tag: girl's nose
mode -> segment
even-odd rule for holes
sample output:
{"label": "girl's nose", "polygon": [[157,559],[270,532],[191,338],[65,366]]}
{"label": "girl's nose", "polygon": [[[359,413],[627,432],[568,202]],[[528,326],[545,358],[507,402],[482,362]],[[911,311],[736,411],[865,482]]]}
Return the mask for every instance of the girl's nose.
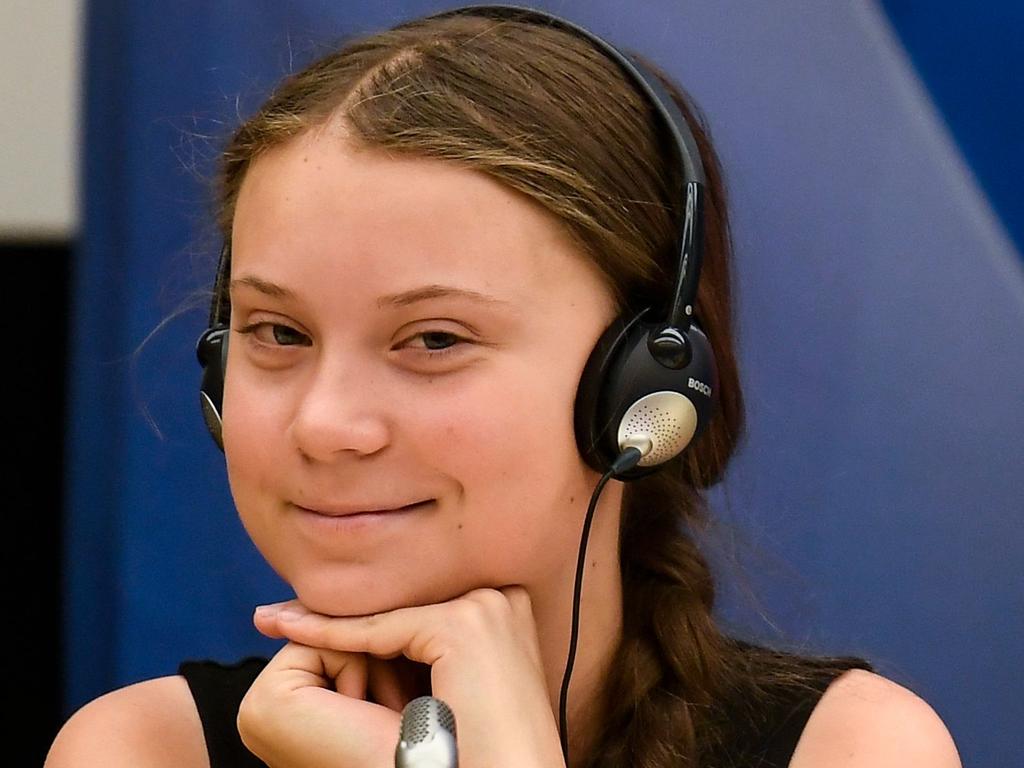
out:
{"label": "girl's nose", "polygon": [[354,373],[340,375],[326,368],[317,371],[311,385],[303,392],[290,428],[291,438],[299,451],[312,460],[324,462],[332,461],[344,451],[360,455],[371,455],[383,449],[390,442],[390,431],[379,391],[371,381]]}

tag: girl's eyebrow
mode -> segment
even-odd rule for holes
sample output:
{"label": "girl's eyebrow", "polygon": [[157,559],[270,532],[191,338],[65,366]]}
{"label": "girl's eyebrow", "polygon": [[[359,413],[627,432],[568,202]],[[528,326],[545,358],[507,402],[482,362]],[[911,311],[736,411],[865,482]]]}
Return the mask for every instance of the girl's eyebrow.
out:
{"label": "girl's eyebrow", "polygon": [[295,294],[288,289],[269,281],[264,280],[253,275],[247,275],[231,280],[229,284],[229,291],[242,286],[248,286],[264,294],[275,298],[288,299],[296,299]]}
{"label": "girl's eyebrow", "polygon": [[[377,301],[378,308],[409,306],[420,301],[438,298],[459,298],[490,305],[510,305],[508,301],[469,289],[435,284],[430,284],[399,293],[380,297]],[[229,281],[230,290],[245,285],[273,298],[292,300],[296,298],[294,292],[284,287],[253,275],[245,275]]]}
{"label": "girl's eyebrow", "polygon": [[509,305],[510,302],[492,296],[468,289],[436,284],[431,284],[400,293],[381,297],[377,301],[377,305],[382,308],[388,306],[400,307],[409,305],[420,301],[437,298],[460,298],[491,305]]}

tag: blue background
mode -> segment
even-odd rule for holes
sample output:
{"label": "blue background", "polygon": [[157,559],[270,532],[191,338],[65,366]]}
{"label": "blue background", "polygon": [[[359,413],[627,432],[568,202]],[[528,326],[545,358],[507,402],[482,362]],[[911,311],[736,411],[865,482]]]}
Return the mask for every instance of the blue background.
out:
{"label": "blue background", "polygon": [[[1018,41],[1024,28],[1018,4],[926,3],[835,3],[647,0],[623,15],[619,1],[538,2],[658,61],[688,89],[706,114],[725,169],[735,227],[740,360],[750,419],[749,435],[725,484],[711,494],[721,531],[705,543],[723,579],[722,623],[752,638],[815,650],[862,654],[929,701],[950,727],[966,765],[1015,765],[1021,749],[1024,606],[1022,571],[1024,490],[1024,274],[1019,254],[1024,213],[1011,185],[1021,176]],[[117,686],[174,672],[183,658],[271,654],[276,646],[251,629],[252,606],[291,595],[259,558],[234,515],[220,454],[202,431],[194,341],[205,325],[206,297],[216,252],[208,185],[218,145],[282,75],[308,61],[318,45],[455,4],[442,2],[94,0],[88,6],[83,238],[74,266],[65,557],[66,710]]]}
{"label": "blue background", "polygon": [[1024,66],[1020,60],[1024,33],[1024,4],[1015,0],[999,0],[980,3],[946,0],[925,3],[908,0],[883,0],[883,5],[915,67],[953,134],[960,149],[1015,241],[1018,251],[1024,250],[1024,195],[1020,194],[1020,180],[1024,175],[1024,155],[1020,143],[1024,121]]}

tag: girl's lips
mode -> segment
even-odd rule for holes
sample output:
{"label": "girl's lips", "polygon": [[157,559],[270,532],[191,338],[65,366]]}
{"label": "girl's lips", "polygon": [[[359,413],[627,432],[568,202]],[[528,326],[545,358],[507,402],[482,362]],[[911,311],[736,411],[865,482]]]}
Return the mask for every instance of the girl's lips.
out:
{"label": "girl's lips", "polygon": [[311,507],[293,504],[298,509],[325,517],[345,517],[372,514],[386,514],[411,510],[422,505],[433,503],[431,499],[392,508],[385,508],[368,505],[364,508],[356,508],[326,505]]}
{"label": "girl's lips", "polygon": [[297,505],[291,505],[297,513],[296,517],[300,526],[310,538],[319,541],[332,536],[341,535],[348,536],[375,531],[382,531],[396,524],[400,524],[418,513],[429,509],[434,503],[434,499],[393,510],[366,512],[355,512],[344,514],[325,514]]}

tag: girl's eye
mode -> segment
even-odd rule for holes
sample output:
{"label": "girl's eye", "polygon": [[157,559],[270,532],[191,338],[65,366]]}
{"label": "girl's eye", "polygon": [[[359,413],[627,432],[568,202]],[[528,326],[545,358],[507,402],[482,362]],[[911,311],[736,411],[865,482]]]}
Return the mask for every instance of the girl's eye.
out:
{"label": "girl's eye", "polygon": [[286,325],[267,322],[256,322],[237,329],[238,334],[252,335],[260,345],[272,347],[279,346],[311,346],[311,340],[305,335]]}
{"label": "girl's eye", "polygon": [[[299,346],[312,346],[310,338],[287,325],[268,322],[256,322],[237,329],[238,334],[253,336],[257,345],[268,348]],[[406,340],[405,345],[422,352],[427,358],[436,358],[456,352],[458,347],[468,340],[454,333],[442,331],[427,331],[413,335]],[[422,339],[422,346],[410,342]]]}
{"label": "girl's eye", "polygon": [[409,340],[422,339],[423,347],[413,346],[418,349],[426,353],[426,357],[435,358],[455,352],[460,343],[468,340],[453,333],[441,331],[427,331],[412,336]]}

